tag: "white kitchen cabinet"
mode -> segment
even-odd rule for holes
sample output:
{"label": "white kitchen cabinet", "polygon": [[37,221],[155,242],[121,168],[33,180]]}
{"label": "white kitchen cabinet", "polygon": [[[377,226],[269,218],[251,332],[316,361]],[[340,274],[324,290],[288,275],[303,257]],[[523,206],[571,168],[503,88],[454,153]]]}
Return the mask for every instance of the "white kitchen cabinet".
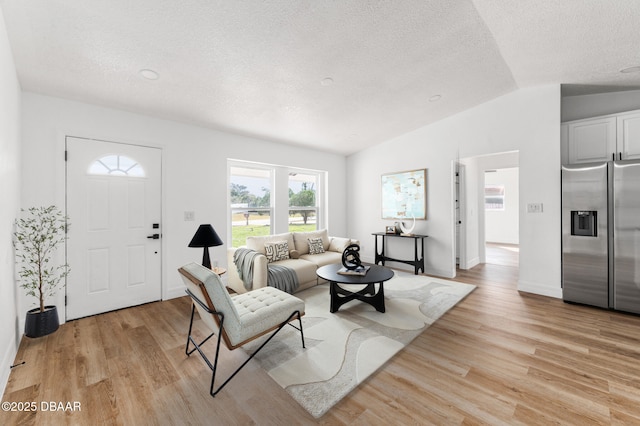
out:
{"label": "white kitchen cabinet", "polygon": [[561,128],[562,154],[562,164],[573,164],[625,159],[640,159],[640,110],[626,113],[615,114],[563,123]]}
{"label": "white kitchen cabinet", "polygon": [[617,118],[617,144],[618,154],[617,159],[630,159],[640,159],[640,111],[636,111],[631,113],[618,115]]}
{"label": "white kitchen cabinet", "polygon": [[599,118],[569,122],[567,127],[568,149],[569,163],[572,164],[611,160],[616,149],[616,117],[605,117]]}

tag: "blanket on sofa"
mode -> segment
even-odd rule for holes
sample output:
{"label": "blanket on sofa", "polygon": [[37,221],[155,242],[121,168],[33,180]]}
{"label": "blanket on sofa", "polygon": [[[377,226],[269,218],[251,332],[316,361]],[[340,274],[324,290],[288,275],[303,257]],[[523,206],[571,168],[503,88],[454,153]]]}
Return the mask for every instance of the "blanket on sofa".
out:
{"label": "blanket on sofa", "polygon": [[268,272],[267,285],[277,288],[290,294],[292,294],[298,289],[299,285],[297,276],[294,270],[284,266],[272,264],[267,264]]}
{"label": "blanket on sofa", "polygon": [[[299,282],[294,270],[285,266],[272,264],[267,264],[268,271],[267,284],[286,292],[292,294],[296,291],[299,286]],[[251,290],[253,285],[253,267],[255,257],[263,254],[253,250],[242,248],[238,248],[234,254],[233,259],[237,269],[240,278],[243,282],[245,289]]]}

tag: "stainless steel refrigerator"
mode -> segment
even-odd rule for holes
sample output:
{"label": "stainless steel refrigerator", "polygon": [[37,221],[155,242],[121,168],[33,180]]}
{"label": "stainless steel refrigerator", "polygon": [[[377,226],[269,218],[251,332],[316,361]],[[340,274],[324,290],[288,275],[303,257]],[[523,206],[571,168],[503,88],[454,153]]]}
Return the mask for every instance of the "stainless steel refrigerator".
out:
{"label": "stainless steel refrigerator", "polygon": [[572,302],[636,313],[640,313],[640,161],[612,161],[606,162],[566,166],[562,166],[562,272],[563,300]]}

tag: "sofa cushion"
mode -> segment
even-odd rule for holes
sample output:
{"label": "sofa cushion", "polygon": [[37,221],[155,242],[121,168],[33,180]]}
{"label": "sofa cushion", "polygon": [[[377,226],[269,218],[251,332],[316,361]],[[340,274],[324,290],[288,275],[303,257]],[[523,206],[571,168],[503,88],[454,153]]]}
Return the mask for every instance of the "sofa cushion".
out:
{"label": "sofa cushion", "polygon": [[293,237],[295,244],[295,249],[302,255],[309,253],[309,246],[308,239],[313,238],[321,238],[323,243],[323,247],[325,251],[328,250],[330,244],[330,240],[326,229],[322,230],[306,232],[297,232],[293,233]]}
{"label": "sofa cushion", "polygon": [[277,264],[294,270],[297,276],[299,283],[306,283],[310,281],[315,282],[317,277],[316,272],[317,266],[313,263],[305,260],[299,259],[288,259],[286,260],[278,261]]}
{"label": "sofa cushion", "polygon": [[301,255],[299,259],[304,259],[305,261],[310,262],[314,264],[316,268],[322,266],[330,264],[341,263],[342,259],[342,253],[335,252],[331,251],[327,251],[320,254],[309,254]]}
{"label": "sofa cushion", "polygon": [[265,244],[266,243],[283,241],[287,241],[288,246],[290,250],[294,248],[294,242],[292,233],[282,233],[284,234],[279,234],[263,236],[250,236],[246,238],[246,248],[254,250],[266,255]]}
{"label": "sofa cushion", "polygon": [[320,254],[325,252],[325,250],[323,244],[322,238],[318,237],[314,238],[309,238],[308,240],[309,250],[309,254]]}
{"label": "sofa cushion", "polygon": [[289,259],[290,257],[288,244],[286,240],[281,241],[265,243],[265,254],[267,258],[269,263]]}

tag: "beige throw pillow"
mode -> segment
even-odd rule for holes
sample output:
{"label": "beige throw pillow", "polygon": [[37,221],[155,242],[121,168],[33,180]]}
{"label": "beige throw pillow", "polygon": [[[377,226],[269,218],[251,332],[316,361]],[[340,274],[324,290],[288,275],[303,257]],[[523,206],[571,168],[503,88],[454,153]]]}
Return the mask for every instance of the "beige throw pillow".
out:
{"label": "beige throw pillow", "polygon": [[322,238],[318,237],[316,238],[309,238],[308,240],[309,250],[309,254],[313,255],[314,254],[320,254],[325,252],[325,251]]}
{"label": "beige throw pillow", "polygon": [[323,242],[323,246],[326,251],[329,247],[330,241],[325,228],[324,230],[305,232],[294,232],[293,237],[295,245],[295,249],[302,255],[309,253],[309,249],[308,240],[311,238],[321,238]]}
{"label": "beige throw pillow", "polygon": [[351,244],[351,239],[347,238],[334,237],[331,241],[329,248],[329,251],[332,251],[342,253],[346,248],[348,246]]}
{"label": "beige throw pillow", "polygon": [[269,263],[276,262],[276,261],[285,260],[290,258],[289,253],[289,249],[287,241],[278,241],[276,242],[265,243],[265,254]]}

